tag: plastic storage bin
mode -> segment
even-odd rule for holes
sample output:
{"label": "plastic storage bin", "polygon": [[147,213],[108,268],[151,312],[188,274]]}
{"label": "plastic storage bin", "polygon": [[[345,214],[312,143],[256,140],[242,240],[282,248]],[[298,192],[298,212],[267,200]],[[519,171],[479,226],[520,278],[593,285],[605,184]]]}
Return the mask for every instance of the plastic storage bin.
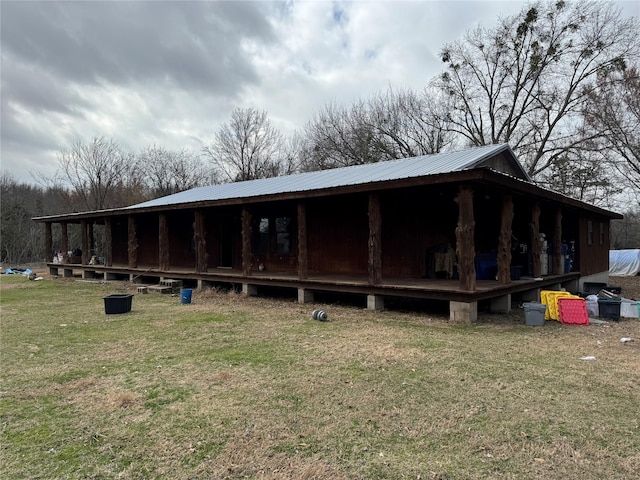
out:
{"label": "plastic storage bin", "polygon": [[599,312],[599,316],[602,318],[606,318],[611,320],[618,321],[620,317],[621,299],[619,298],[598,298]]}
{"label": "plastic storage bin", "polygon": [[640,302],[624,299],[621,300],[620,316],[627,318],[638,318],[640,315]]}
{"label": "plastic storage bin", "polygon": [[558,306],[560,322],[564,324],[584,325],[587,326],[590,324],[586,306],[586,301],[581,298],[558,298]]}
{"label": "plastic storage bin", "polygon": [[108,314],[120,314],[129,312],[131,310],[133,294],[113,294],[104,297],[105,313]]}
{"label": "plastic storage bin", "polygon": [[523,303],[525,314],[525,321],[526,325],[533,326],[543,326],[545,323],[545,313],[547,309],[547,305],[541,303],[533,302]]}
{"label": "plastic storage bin", "polygon": [[586,307],[588,315],[592,317],[598,317],[599,315],[599,311],[598,300],[597,296],[593,295],[589,295],[586,299]]}

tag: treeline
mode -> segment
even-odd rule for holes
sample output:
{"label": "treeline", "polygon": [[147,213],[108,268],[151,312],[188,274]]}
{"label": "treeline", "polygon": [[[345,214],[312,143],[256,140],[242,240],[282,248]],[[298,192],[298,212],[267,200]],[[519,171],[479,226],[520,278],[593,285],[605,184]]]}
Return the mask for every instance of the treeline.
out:
{"label": "treeline", "polygon": [[6,174],[2,174],[1,253],[3,261],[14,262],[40,259],[41,231],[29,219],[34,216],[119,207],[203,185],[260,178],[381,161],[495,143],[509,143],[536,183],[589,203],[623,212],[627,219],[614,223],[612,248],[640,247],[640,72],[640,24],[637,18],[625,18],[612,2],[557,2],[528,4],[519,14],[501,19],[493,26],[469,30],[462,39],[441,48],[444,70],[420,91],[391,88],[346,105],[329,104],[321,108],[300,131],[286,137],[270,122],[267,112],[252,108],[236,109],[213,135],[211,142],[199,152],[170,150],[153,144],[138,152],[124,152],[115,139],[100,137],[77,142],[58,154],[58,171],[50,178],[38,177],[39,186],[22,185]]}

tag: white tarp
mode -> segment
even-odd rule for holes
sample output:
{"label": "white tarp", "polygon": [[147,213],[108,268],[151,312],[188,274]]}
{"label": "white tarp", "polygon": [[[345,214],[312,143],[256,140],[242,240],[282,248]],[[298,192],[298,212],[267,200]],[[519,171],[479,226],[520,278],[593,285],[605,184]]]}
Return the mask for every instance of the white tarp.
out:
{"label": "white tarp", "polygon": [[640,274],[640,249],[628,249],[624,250],[610,250],[609,255],[609,275],[618,276],[634,276]]}

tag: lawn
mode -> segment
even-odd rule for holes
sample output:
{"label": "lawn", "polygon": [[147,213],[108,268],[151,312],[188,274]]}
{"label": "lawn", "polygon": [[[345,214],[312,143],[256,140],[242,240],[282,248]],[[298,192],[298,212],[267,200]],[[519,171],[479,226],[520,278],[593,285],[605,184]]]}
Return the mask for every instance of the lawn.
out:
{"label": "lawn", "polygon": [[[102,297],[128,287],[121,283],[98,284],[63,278],[29,281],[23,276],[2,276],[0,285],[1,351],[0,409],[2,430],[0,477],[4,479],[454,479],[502,478],[617,479],[638,478],[640,461],[640,320],[629,320],[585,327],[548,322],[544,327],[527,327],[521,310],[502,316],[481,315],[477,325],[453,325],[438,313],[377,312],[336,304],[299,305],[292,299],[266,299],[212,291],[195,291],[191,305],[182,305],[175,295],[135,294],[131,313],[106,316]],[[314,307],[328,311],[330,322],[319,322],[310,318]],[[622,337],[634,338],[634,342],[619,342]],[[594,361],[580,360],[592,354]]]}

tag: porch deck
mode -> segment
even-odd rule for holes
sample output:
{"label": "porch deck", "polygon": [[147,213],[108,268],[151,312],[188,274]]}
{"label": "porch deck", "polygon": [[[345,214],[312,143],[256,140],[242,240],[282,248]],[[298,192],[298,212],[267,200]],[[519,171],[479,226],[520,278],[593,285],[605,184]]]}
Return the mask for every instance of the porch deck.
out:
{"label": "porch deck", "polygon": [[522,278],[505,285],[493,280],[478,280],[476,291],[466,291],[461,289],[459,281],[454,279],[384,278],[380,284],[370,285],[367,276],[337,275],[311,275],[303,280],[293,273],[261,272],[253,272],[248,276],[244,276],[240,270],[228,268],[214,268],[204,273],[182,268],[172,268],[168,271],[142,267],[133,269],[123,266],[115,266],[49,263],[50,274],[57,275],[61,269],[64,276],[70,277],[79,272],[83,278],[123,279],[136,283],[150,283],[166,279],[179,279],[185,281],[197,282],[198,288],[220,284],[229,284],[256,287],[265,286],[289,288],[307,291],[350,293],[386,297],[402,297],[470,303],[520,293],[532,300],[539,296],[539,290],[565,288],[571,291],[578,290],[579,272],[546,276],[540,279]]}

